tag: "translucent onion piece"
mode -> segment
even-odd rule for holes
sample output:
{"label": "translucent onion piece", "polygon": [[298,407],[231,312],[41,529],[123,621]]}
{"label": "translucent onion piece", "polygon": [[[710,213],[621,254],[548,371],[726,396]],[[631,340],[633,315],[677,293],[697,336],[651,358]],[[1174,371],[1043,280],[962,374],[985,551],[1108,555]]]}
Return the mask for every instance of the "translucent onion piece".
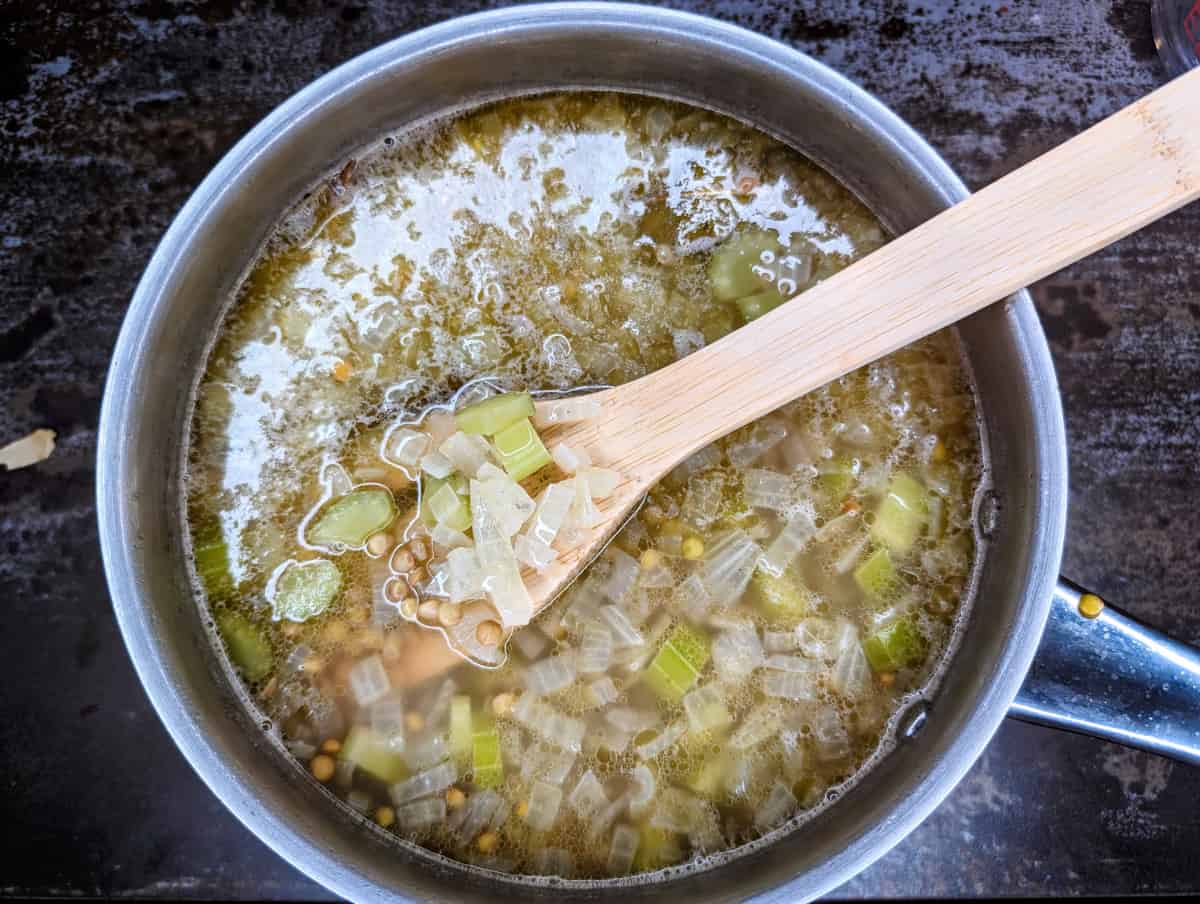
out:
{"label": "translucent onion piece", "polygon": [[558,554],[554,548],[537,539],[525,534],[517,535],[514,545],[514,552],[519,562],[540,572],[544,570],[557,558]]}
{"label": "translucent onion piece", "polygon": [[624,814],[628,807],[629,795],[622,795],[607,805],[594,812],[589,819],[587,837],[589,841],[593,843],[612,827],[615,822]]}
{"label": "translucent onion piece", "polygon": [[462,651],[472,658],[486,665],[498,665],[503,659],[503,645],[499,644],[491,646],[480,643],[477,636],[477,628],[483,621],[495,621],[497,614],[490,605],[477,602],[464,605],[462,609],[462,617],[459,623],[446,629],[448,635],[454,648]]}
{"label": "translucent onion piece", "polygon": [[511,638],[511,643],[526,660],[535,661],[549,646],[550,640],[538,626],[530,625],[514,632]]}
{"label": "translucent onion piece", "polygon": [[839,575],[845,575],[852,571],[858,564],[867,548],[869,541],[869,537],[865,535],[848,545],[834,562],[833,567],[834,572]]}
{"label": "translucent onion piece", "polygon": [[811,771],[807,759],[803,737],[799,732],[789,731],[784,731],[779,734],[783,752],[782,764],[785,777],[791,782],[799,781]]}
{"label": "translucent onion piece", "polygon": [[470,547],[460,547],[451,550],[446,559],[447,570],[446,588],[450,602],[457,603],[472,599],[478,599],[484,597],[484,576],[474,548]]}
{"label": "translucent onion piece", "polygon": [[[507,535],[503,533],[498,523],[485,505],[475,508],[473,491],[472,498],[476,553],[485,576],[484,586],[505,627],[527,625],[533,614],[533,602],[520,576],[519,566]],[[472,488],[478,482],[472,481]]]}
{"label": "translucent onion piece", "polygon": [[533,874],[547,876],[557,876],[563,878],[572,878],[575,872],[573,856],[566,849],[555,847],[539,849],[534,855],[533,866]]}
{"label": "translucent onion piece", "polygon": [[605,676],[586,685],[585,697],[591,706],[600,707],[613,702],[618,698],[619,693],[615,685],[610,677]]}
{"label": "translucent onion piece", "polygon": [[606,721],[593,721],[589,726],[583,740],[583,752],[589,756],[594,756],[598,751],[605,750],[613,754],[620,754],[626,752],[633,737],[633,733],[619,728]]}
{"label": "translucent onion piece", "polygon": [[659,562],[652,567],[641,572],[638,583],[640,587],[647,589],[663,589],[675,587],[675,580],[671,568],[664,562]]}
{"label": "translucent onion piece", "polygon": [[747,504],[756,508],[763,508],[780,512],[786,511],[793,506],[795,498],[792,480],[785,475],[772,471],[758,468],[745,470],[742,475],[744,500]]}
{"label": "translucent onion piece", "polygon": [[427,452],[420,460],[421,470],[431,476],[439,479],[448,477],[453,472],[453,467],[449,459],[439,452]]}
{"label": "translucent onion piece", "polygon": [[626,875],[630,870],[640,842],[640,833],[630,825],[623,824],[617,826],[614,830],[611,841],[607,863],[607,870],[610,875]]}
{"label": "translucent onion piece", "polygon": [[427,730],[448,728],[448,718],[452,699],[458,690],[457,684],[453,678],[445,678],[425,705]]}
{"label": "translucent onion piece", "polygon": [[399,825],[407,832],[413,832],[433,827],[444,823],[446,816],[446,804],[444,799],[440,797],[433,797],[402,806],[396,808],[396,818]]}
{"label": "translucent onion piece", "polygon": [[676,357],[680,359],[703,347],[705,343],[704,335],[700,331],[689,329],[677,329],[672,331],[672,342]]}
{"label": "translucent onion piece", "polygon": [[745,440],[731,444],[727,450],[730,461],[737,469],[743,469],[752,464],[777,445],[787,436],[788,430],[783,424],[775,420],[766,420],[755,423]]}
{"label": "translucent onion piece", "polygon": [[636,755],[644,761],[653,759],[673,746],[686,732],[686,727],[682,721],[669,724],[653,738],[641,745],[635,748]]}
{"label": "translucent onion piece", "polygon": [[476,478],[480,468],[489,461],[491,454],[490,446],[483,437],[458,431],[439,445],[438,451],[449,461],[454,469],[469,478]]}
{"label": "translucent onion piece", "polygon": [[390,431],[386,439],[386,447],[383,456],[385,460],[412,469],[418,468],[422,458],[430,448],[430,437],[423,432],[404,427]]}
{"label": "translucent onion piece", "polygon": [[611,605],[605,605],[598,609],[599,617],[609,629],[616,647],[640,646],[644,641],[642,635],[629,619],[625,612],[619,607]]}
{"label": "translucent onion piece", "polygon": [[555,425],[575,423],[590,419],[599,415],[601,408],[600,402],[596,399],[585,396],[560,399],[538,405],[533,420],[535,426],[542,429]]}
{"label": "translucent onion piece", "polygon": [[714,853],[726,847],[720,825],[719,816],[714,806],[705,802],[698,801],[694,811],[692,824],[688,832],[688,837],[693,849],[702,854]]}
{"label": "translucent onion piece", "polygon": [[733,720],[724,702],[724,696],[717,684],[711,683],[684,694],[682,703],[692,731],[700,732],[717,729],[731,724]]}
{"label": "translucent onion piece", "polygon": [[804,511],[796,511],[787,520],[780,532],[768,547],[759,564],[769,574],[776,577],[781,576],[812,538],[817,530],[810,514]]}
{"label": "translucent onion piece", "polygon": [[[478,505],[498,523],[506,538],[511,538],[532,515],[536,507],[532,499],[519,484],[505,477],[483,480],[474,479],[470,481],[470,497],[474,526],[475,520],[475,510]],[[476,530],[475,539],[478,544],[481,540]]]}
{"label": "translucent onion piece", "polygon": [[369,706],[367,713],[368,724],[375,735],[382,739],[385,746],[396,752],[402,752],[405,746],[404,727],[403,719],[405,710],[402,700],[394,694],[377,701]]}
{"label": "translucent onion piece", "polygon": [[539,744],[530,749],[521,765],[521,777],[527,782],[537,778],[554,785],[562,785],[569,774],[577,758],[574,753],[543,744]]}
{"label": "translucent onion piece", "polygon": [[574,475],[591,465],[591,461],[586,451],[581,447],[573,447],[564,442],[559,442],[550,449],[552,460],[564,473]]}
{"label": "translucent onion piece", "polygon": [[766,658],[764,664],[765,668],[780,671],[813,674],[823,667],[816,661],[800,656],[781,654],[772,654]]}
{"label": "translucent onion piece", "polygon": [[552,544],[566,521],[574,498],[574,484],[568,481],[548,485],[539,495],[532,520],[527,532],[531,537],[547,545]]}
{"label": "translucent onion piece", "polygon": [[610,708],[605,714],[605,720],[622,731],[635,734],[642,731],[657,727],[661,721],[659,714],[655,711],[647,710],[641,710],[627,706]]}
{"label": "translucent onion piece", "polygon": [[716,520],[721,508],[725,480],[721,472],[708,472],[693,476],[688,480],[686,496],[681,511],[682,517],[699,528],[706,528]]}
{"label": "translucent onion piece", "polygon": [[630,658],[624,666],[627,671],[633,673],[642,671],[653,657],[657,654],[660,643],[673,621],[668,612],[659,612],[650,623],[645,632],[645,642],[641,647],[631,648],[638,654]]}
{"label": "translucent onion piece", "polygon": [[671,787],[663,790],[659,795],[658,804],[649,822],[652,827],[686,835],[692,827],[695,820],[695,815],[700,808],[700,801],[692,795],[678,788]]}
{"label": "translucent onion piece", "polygon": [[857,701],[871,695],[873,688],[871,670],[861,644],[857,640],[842,651],[835,663],[830,681],[835,690],[850,701]]}
{"label": "translucent onion piece", "polygon": [[634,787],[630,800],[630,812],[636,817],[646,810],[654,798],[657,790],[657,784],[654,774],[645,764],[641,763],[633,769],[630,775]]}
{"label": "translucent onion piece", "polygon": [[354,700],[360,706],[366,706],[386,696],[391,689],[390,679],[383,665],[382,658],[377,654],[361,659],[349,670],[347,677]]}
{"label": "translucent onion piece", "polygon": [[466,805],[457,811],[451,826],[460,842],[464,844],[469,843],[493,822],[499,812],[508,804],[503,797],[492,789],[485,789],[469,796]]}
{"label": "translucent onion piece", "polygon": [[764,631],[762,639],[763,646],[766,651],[774,653],[783,652],[790,652],[800,649],[799,628],[794,628],[789,630],[777,631]]}
{"label": "translucent onion piece", "polygon": [[566,716],[554,708],[528,693],[520,697],[512,711],[513,719],[544,740],[558,747],[577,753],[581,752],[585,726],[581,720]]}
{"label": "translucent onion piece", "polygon": [[776,827],[786,821],[796,810],[798,804],[796,799],[787,786],[777,780],[766,800],[755,814],[754,825],[762,832]]}
{"label": "translucent onion piece", "polygon": [[423,770],[442,762],[450,755],[450,748],[445,736],[440,733],[432,732],[410,740],[406,745],[403,755],[406,764],[413,770]]}
{"label": "translucent onion piece", "polygon": [[585,625],[581,642],[578,660],[579,673],[594,674],[605,672],[610,666],[614,647],[613,636],[606,626],[595,621],[591,621]]}
{"label": "translucent onion piece", "polygon": [[764,673],[762,681],[763,691],[767,696],[792,700],[810,700],[815,698],[815,690],[811,676],[805,673],[777,671],[772,670]]}
{"label": "translucent onion piece", "polygon": [[705,615],[715,602],[698,573],[693,573],[675,588],[673,596],[675,604],[690,620],[697,622],[702,621]]}
{"label": "translucent onion piece", "polygon": [[681,483],[685,483],[692,475],[717,467],[721,464],[721,454],[715,445],[709,445],[695,453],[685,460],[673,470],[672,476]]}
{"label": "translucent onion piece", "polygon": [[611,563],[611,572],[601,591],[611,602],[619,604],[632,589],[638,577],[640,570],[637,560],[622,550],[613,548],[608,557]]}
{"label": "translucent onion piece", "polygon": [[837,710],[831,707],[822,707],[813,718],[811,724],[813,745],[819,759],[828,762],[844,759],[850,752],[850,743],[847,731]]}
{"label": "translucent onion piece", "polygon": [[728,605],[739,599],[749,583],[761,553],[757,544],[739,527],[724,534],[707,552],[699,573],[706,589],[719,604]]}
{"label": "translucent onion piece", "polygon": [[605,499],[613,493],[620,482],[620,475],[615,470],[592,467],[588,467],[582,473],[582,477],[586,480],[590,494],[593,499]]}
{"label": "translucent onion piece", "polygon": [[798,647],[803,655],[813,659],[832,661],[837,657],[835,642],[840,631],[837,623],[829,619],[817,617],[808,617],[801,620],[796,627],[795,632]]}
{"label": "translucent onion piece", "polygon": [[555,785],[540,781],[534,781],[528,800],[528,809],[525,816],[525,822],[537,831],[546,831],[553,827],[557,819],[563,796],[562,789]]}
{"label": "translucent onion piece", "polygon": [[732,734],[729,742],[731,747],[739,751],[749,751],[770,737],[776,736],[780,732],[781,722],[779,713],[775,706],[762,702],[749,711]]}
{"label": "translucent onion piece", "polygon": [[721,678],[734,682],[744,678],[764,663],[764,651],[754,624],[743,624],[732,629],[721,632],[714,641],[711,648],[711,654],[715,670]]}
{"label": "translucent onion piece", "polygon": [[578,475],[573,479],[574,487],[574,499],[569,514],[569,522],[572,527],[580,529],[588,529],[596,526],[603,520],[603,516],[593,501],[587,478]]}
{"label": "translucent onion piece", "polygon": [[568,804],[580,818],[586,818],[595,812],[608,805],[609,801],[600,782],[590,768],[580,778],[568,797]]}
{"label": "translucent onion piece", "polygon": [[392,785],[390,789],[390,795],[394,803],[398,805],[423,797],[442,792],[457,780],[457,769],[451,761],[445,761],[439,765],[419,773],[410,778]]}
{"label": "translucent onion piece", "polygon": [[540,660],[526,669],[524,677],[525,686],[530,695],[541,696],[557,692],[571,685],[575,680],[578,672],[576,654],[571,651]]}

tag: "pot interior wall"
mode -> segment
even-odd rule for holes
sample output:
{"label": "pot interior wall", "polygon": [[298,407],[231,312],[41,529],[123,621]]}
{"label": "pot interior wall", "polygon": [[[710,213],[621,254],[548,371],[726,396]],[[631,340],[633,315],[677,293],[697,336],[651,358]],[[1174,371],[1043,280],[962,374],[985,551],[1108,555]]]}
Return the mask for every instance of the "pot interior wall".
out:
{"label": "pot interior wall", "polygon": [[[495,880],[396,844],[332,801],[266,738],[241,705],[226,668],[211,652],[206,623],[190,595],[181,546],[180,476],[192,384],[229,295],[278,216],[323,174],[385,131],[503,96],[566,87],[638,90],[709,107],[757,125],[808,154],[858,193],[894,233],[905,231],[945,207],[962,190],[953,175],[897,119],[828,71],[791,51],[730,27],[662,11],[559,7],[557,11],[527,7],[441,26],[360,57],[287,103],[225,159],[181,215],[146,273],[121,339],[108,389],[102,431],[100,499],[110,581],[131,653],[163,719],[197,770],[239,817],[298,866],[352,900],[375,899],[383,890],[433,900],[482,900],[496,894]],[[838,804],[777,843],[760,845],[717,870],[633,883],[624,895],[679,893],[706,900],[738,898],[796,880],[787,897],[821,893],[880,855],[936,805],[986,743],[1021,680],[1041,630],[1061,545],[1063,492],[1061,420],[1052,374],[1028,299],[1017,298],[964,322],[960,333],[977,378],[1000,513],[978,586],[978,601],[922,731],[904,743]],[[563,889],[524,889],[525,893],[555,899],[574,896]]]}

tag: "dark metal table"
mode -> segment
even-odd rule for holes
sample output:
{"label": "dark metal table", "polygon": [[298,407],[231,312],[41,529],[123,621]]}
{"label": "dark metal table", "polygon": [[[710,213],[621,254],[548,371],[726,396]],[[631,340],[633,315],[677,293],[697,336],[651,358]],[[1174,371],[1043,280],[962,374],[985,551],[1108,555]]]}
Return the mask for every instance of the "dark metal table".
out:
{"label": "dark metal table", "polygon": [[[95,428],[107,358],[137,277],[173,214],[220,155],[273,106],[314,77],[387,38],[478,7],[468,2],[387,2],[128,0],[111,4],[7,2],[0,17],[0,444],[42,425],[59,431],[59,449],[45,464],[0,476],[0,738],[5,836],[0,849],[0,892],[10,895],[119,895],[210,898],[325,898],[329,895],[286,865],[239,825],[197,780],[161,728],[130,668],[107,600],[97,546],[92,493]],[[1194,206],[1037,286],[1034,293],[1055,354],[1068,416],[1073,482],[1065,572],[1183,639],[1200,640],[1200,264],[1200,206]],[[1164,78],[1151,44],[1148,3],[1096,0],[797,3],[726,1],[685,5],[775,36],[822,59],[872,90],[926,134],[975,187],[990,181],[1156,86]],[[952,798],[901,846],[837,893],[853,897],[1165,894],[1200,891],[1200,771],[1087,739],[1009,722]]]}

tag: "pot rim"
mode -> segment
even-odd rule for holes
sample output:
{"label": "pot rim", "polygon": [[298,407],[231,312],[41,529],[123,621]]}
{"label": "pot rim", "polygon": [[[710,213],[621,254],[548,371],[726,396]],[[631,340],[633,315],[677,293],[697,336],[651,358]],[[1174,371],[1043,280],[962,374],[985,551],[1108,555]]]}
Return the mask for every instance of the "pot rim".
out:
{"label": "pot rim", "polygon": [[[844,107],[848,120],[885,137],[905,166],[934,183],[948,205],[968,195],[967,187],[932,147],[877,99],[821,63],[781,43],[738,27],[694,14],[624,3],[581,2],[514,7],[456,18],[389,41],[342,64],[300,90],[263,119],[223,157],[189,198],[160,242],[134,294],[116,344],[104,392],[97,446],[97,505],[103,561],[118,622],[138,676],[168,732],[200,777],[242,823],[296,868],[351,901],[380,895],[380,886],[258,801],[252,781],[235,771],[200,728],[179,693],[153,628],[157,616],[141,582],[129,532],[131,500],[123,484],[129,457],[126,425],[139,403],[137,374],[152,351],[143,340],[145,329],[190,246],[204,232],[206,216],[251,165],[325,105],[401,61],[502,30],[591,25],[652,33],[665,32],[694,42],[727,44],[764,62],[796,73]],[[823,895],[878,859],[927,817],[961,779],[982,752],[1009,709],[1037,649],[1049,608],[1065,535],[1067,470],[1065,430],[1053,364],[1031,299],[1024,290],[1007,303],[1041,410],[1040,434],[1032,439],[1044,446],[1038,498],[1047,517],[1037,525],[1031,575],[1018,623],[995,664],[995,681],[981,694],[959,733],[890,815],[804,877],[760,893],[759,900],[792,900]]]}

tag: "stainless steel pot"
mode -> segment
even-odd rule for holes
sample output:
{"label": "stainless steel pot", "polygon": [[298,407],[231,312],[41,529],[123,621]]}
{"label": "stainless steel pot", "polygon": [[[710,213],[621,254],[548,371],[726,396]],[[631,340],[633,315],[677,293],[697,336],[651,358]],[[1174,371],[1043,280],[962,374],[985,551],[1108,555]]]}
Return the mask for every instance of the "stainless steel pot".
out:
{"label": "stainless steel pot", "polygon": [[1051,360],[1030,299],[1022,292],[961,324],[960,333],[977,379],[992,467],[986,551],[974,610],[938,690],[900,720],[898,747],[839,802],[806,824],[726,855],[704,870],[684,869],[616,882],[542,883],[487,874],[397,842],[328,798],[254,721],[240,701],[230,670],[212,651],[209,625],[192,598],[182,551],[181,477],[193,383],[232,290],[279,215],[326,171],[383,132],[504,96],[561,88],[615,89],[655,94],[710,108],[754,124],[805,152],[859,194],[892,231],[904,232],[967,194],[962,182],[925,142],[874,98],[804,55],[733,26],[665,10],[609,4],[526,6],[460,19],[399,39],[339,67],[282,105],[232,149],[197,190],[164,237],[137,290],[116,349],[106,389],[99,439],[98,504],[105,565],[119,623],[142,681],[175,742],[209,786],[246,825],[298,868],[352,901],[396,898],[482,902],[502,894],[554,900],[593,899],[620,885],[622,896],[686,895],[688,900],[795,900],[825,893],[882,855],[923,819],[964,775],[1007,714],[1085,731],[1200,763],[1200,656],[1109,609],[1091,621],[1078,614],[1078,590],[1057,581],[1066,517],[1066,451],[1062,415]]}

